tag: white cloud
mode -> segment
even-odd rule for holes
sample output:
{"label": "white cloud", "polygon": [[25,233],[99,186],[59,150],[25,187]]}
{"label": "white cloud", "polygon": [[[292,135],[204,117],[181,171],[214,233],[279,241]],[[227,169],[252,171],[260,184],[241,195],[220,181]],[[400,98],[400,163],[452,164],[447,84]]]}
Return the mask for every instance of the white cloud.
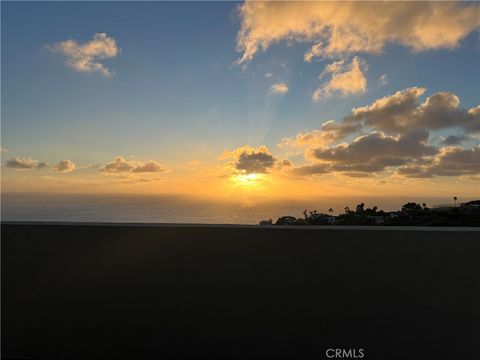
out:
{"label": "white cloud", "polygon": [[272,78],[273,77],[273,73],[269,72],[265,73],[264,77],[267,78]]}
{"label": "white cloud", "polygon": [[344,96],[351,94],[361,93],[365,93],[367,88],[367,80],[364,73],[367,67],[366,62],[362,60],[358,57],[354,57],[351,64],[345,64],[344,60],[337,61],[327,65],[325,69],[320,76],[320,79],[326,75],[331,73],[331,78],[319,88],[314,91],[312,98],[316,102],[320,100],[331,96],[337,94]]}
{"label": "white cloud", "polygon": [[119,48],[117,47],[116,40],[104,33],[96,33],[90,41],[80,44],[76,40],[71,39],[51,45],[47,46],[51,51],[62,54],[66,57],[66,64],[70,67],[77,71],[90,73],[97,72],[106,77],[110,77],[113,76],[113,72],[99,61],[101,60],[115,58],[119,53]]}
{"label": "white cloud", "polygon": [[5,153],[9,151],[7,148],[0,147],[0,153]]}
{"label": "white cloud", "polygon": [[273,93],[280,94],[284,94],[288,93],[289,89],[288,84],[286,83],[276,83],[272,85],[271,84],[270,91]]}
{"label": "white cloud", "polygon": [[133,160],[127,160],[121,156],[117,156],[114,160],[107,163],[104,167],[99,169],[99,171],[107,173],[141,173],[162,172],[166,171],[166,167],[155,161],[151,160],[144,162]]}
{"label": "white cloud", "polygon": [[375,101],[370,105],[353,109],[351,115],[345,118],[343,124],[357,124],[362,127],[376,128],[387,133],[401,133],[409,130],[413,128],[424,127],[431,130],[437,130],[458,127],[470,132],[476,133],[480,132],[480,112],[476,110],[478,108],[466,109],[460,107],[460,100],[455,94],[448,92],[438,92],[427,98],[421,104],[419,101],[420,97],[425,93],[426,89],[418,87],[412,87],[384,97]]}
{"label": "white cloud", "polygon": [[53,166],[53,170],[56,171],[65,173],[74,171],[76,169],[76,165],[73,161],[69,160],[61,160],[57,165]]}
{"label": "white cloud", "polygon": [[289,152],[298,148],[309,147],[313,146],[318,147],[322,147],[327,145],[336,140],[336,136],[331,132],[321,130],[313,130],[309,132],[295,134],[297,135],[293,137],[284,137],[277,146]]}
{"label": "white cloud", "polygon": [[270,45],[284,40],[311,43],[311,47],[304,56],[305,61],[311,61],[314,57],[333,56],[360,53],[380,53],[387,43],[396,43],[408,47],[415,51],[421,51],[433,49],[451,49],[457,47],[463,38],[480,26],[479,5],[471,3],[441,2],[413,2],[407,1],[387,2],[340,1],[330,2],[260,1],[246,1],[239,7],[241,22],[241,27],[237,35],[237,50],[242,53],[238,63],[244,64],[252,60],[258,50],[266,50]]}
{"label": "white cloud", "polygon": [[304,60],[307,62],[311,62],[313,58],[317,57],[321,57],[320,56],[322,52],[323,44],[322,42],[312,45],[311,47],[304,56]]}

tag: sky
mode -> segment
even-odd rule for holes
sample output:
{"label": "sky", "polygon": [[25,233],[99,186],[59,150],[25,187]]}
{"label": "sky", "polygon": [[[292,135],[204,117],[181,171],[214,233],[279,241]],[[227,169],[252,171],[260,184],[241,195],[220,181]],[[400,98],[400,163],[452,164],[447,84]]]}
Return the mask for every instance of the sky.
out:
{"label": "sky", "polygon": [[388,3],[356,2],[2,2],[1,147],[2,192],[133,193],[182,194],[213,199],[294,199],[341,195],[410,195],[479,197],[480,189],[480,4],[464,2],[403,2]]}

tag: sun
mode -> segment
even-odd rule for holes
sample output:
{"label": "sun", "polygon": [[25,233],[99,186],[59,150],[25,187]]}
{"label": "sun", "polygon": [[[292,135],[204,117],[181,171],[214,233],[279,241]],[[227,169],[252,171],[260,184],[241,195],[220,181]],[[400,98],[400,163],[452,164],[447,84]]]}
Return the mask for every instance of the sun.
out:
{"label": "sun", "polygon": [[251,173],[249,174],[243,174],[233,175],[231,178],[232,181],[236,186],[248,188],[255,188],[262,184],[264,180],[265,174]]}

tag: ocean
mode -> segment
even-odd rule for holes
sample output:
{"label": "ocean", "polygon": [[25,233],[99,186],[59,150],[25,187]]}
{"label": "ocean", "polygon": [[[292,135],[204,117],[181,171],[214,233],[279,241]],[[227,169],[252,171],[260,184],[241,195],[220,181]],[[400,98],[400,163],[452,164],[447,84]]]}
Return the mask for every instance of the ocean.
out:
{"label": "ocean", "polygon": [[[364,197],[360,198],[333,197],[296,201],[230,202],[218,202],[195,199],[183,196],[155,195],[94,194],[46,194],[6,193],[1,195],[1,221],[55,221],[78,222],[129,222],[152,223],[189,223],[212,224],[258,224],[259,220],[270,219],[275,221],[278,217],[286,215],[301,217],[304,209],[313,210],[326,213],[332,207],[335,214],[342,213],[347,205],[351,209],[355,209],[356,204],[364,202],[367,207],[377,206],[381,209],[388,211],[400,209],[403,204],[409,201],[413,201],[421,203],[425,202],[430,206],[437,204],[451,203],[450,198],[426,198],[401,196],[397,197]],[[459,202],[468,201],[473,199],[459,199]]]}

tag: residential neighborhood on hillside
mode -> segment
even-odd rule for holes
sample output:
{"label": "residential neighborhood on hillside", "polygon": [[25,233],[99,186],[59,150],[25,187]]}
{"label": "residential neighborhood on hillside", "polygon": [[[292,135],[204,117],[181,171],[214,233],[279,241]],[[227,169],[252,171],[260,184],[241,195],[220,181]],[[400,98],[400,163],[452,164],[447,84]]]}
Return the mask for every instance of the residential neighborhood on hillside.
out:
{"label": "residential neighborhood on hillside", "polygon": [[454,197],[454,204],[450,205],[443,205],[428,207],[426,203],[421,204],[413,202],[409,202],[403,205],[401,209],[397,211],[389,211],[379,210],[377,206],[370,208],[366,208],[364,203],[358,204],[354,210],[347,207],[344,208],[344,212],[336,216],[333,213],[333,209],[329,209],[328,214],[312,211],[304,210],[303,214],[303,218],[297,218],[293,216],[282,216],[274,223],[272,219],[260,221],[259,225],[368,225],[407,226],[480,226],[480,200],[476,200],[458,204],[456,202],[458,198]]}

